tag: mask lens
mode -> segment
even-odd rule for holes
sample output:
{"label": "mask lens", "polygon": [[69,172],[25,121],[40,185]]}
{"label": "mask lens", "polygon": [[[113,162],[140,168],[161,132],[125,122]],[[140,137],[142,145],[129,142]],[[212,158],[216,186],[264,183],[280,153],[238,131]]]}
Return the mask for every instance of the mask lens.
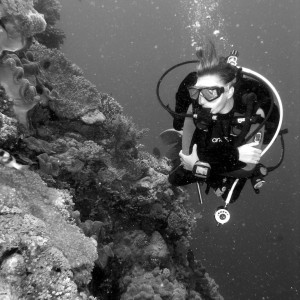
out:
{"label": "mask lens", "polygon": [[224,91],[224,87],[215,87],[203,88],[199,88],[195,86],[191,86],[193,87],[188,88],[189,94],[191,99],[195,100],[199,100],[198,99],[200,95],[206,99],[208,101],[212,101],[218,98]]}
{"label": "mask lens", "polygon": [[200,90],[196,88],[191,87],[191,88],[188,89],[190,97],[191,98],[194,100],[197,100],[199,98]]}
{"label": "mask lens", "polygon": [[201,93],[201,94],[207,101],[211,101],[219,97],[220,95],[220,94],[217,89],[203,88],[205,89],[202,89],[200,93]]}

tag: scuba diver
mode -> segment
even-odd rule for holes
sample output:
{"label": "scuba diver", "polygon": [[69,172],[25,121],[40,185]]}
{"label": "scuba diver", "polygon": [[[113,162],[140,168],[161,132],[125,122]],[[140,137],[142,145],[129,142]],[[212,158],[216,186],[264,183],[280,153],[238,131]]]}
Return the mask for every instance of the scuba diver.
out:
{"label": "scuba diver", "polygon": [[[264,181],[264,176],[276,167],[268,168],[259,162],[263,153],[263,144],[272,144],[274,139],[278,135],[282,119],[282,114],[274,103],[272,92],[269,87],[254,76],[250,76],[252,72],[247,73],[241,67],[237,67],[237,51],[232,51],[229,57],[218,57],[214,44],[210,42],[205,49],[199,49],[196,54],[198,58],[197,71],[187,75],[180,85],[176,94],[175,112],[163,104],[159,96],[159,85],[166,72],[161,79],[157,87],[157,96],[163,106],[173,117],[173,130],[167,130],[160,135],[168,141],[170,134],[174,134],[174,130],[181,139],[181,149],[177,157],[172,161],[174,166],[169,175],[169,181],[172,185],[181,186],[196,182],[201,204],[202,198],[200,185],[207,183],[206,194],[212,188],[217,196],[221,196],[225,201],[225,206],[220,207],[216,212],[215,217],[219,224],[224,224],[231,218],[225,207],[237,200],[248,178],[250,178],[254,190],[257,194]],[[277,100],[281,103],[279,94]]]}

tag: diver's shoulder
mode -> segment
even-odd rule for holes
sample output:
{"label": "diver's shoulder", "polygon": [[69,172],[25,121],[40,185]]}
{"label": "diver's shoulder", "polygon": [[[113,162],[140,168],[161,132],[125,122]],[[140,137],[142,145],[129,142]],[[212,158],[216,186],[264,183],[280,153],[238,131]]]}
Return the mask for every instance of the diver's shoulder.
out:
{"label": "diver's shoulder", "polygon": [[237,86],[237,93],[244,94],[253,92],[257,94],[258,93],[263,93],[268,94],[268,90],[264,83],[261,82],[253,79],[251,78],[244,77],[242,78],[241,78]]}

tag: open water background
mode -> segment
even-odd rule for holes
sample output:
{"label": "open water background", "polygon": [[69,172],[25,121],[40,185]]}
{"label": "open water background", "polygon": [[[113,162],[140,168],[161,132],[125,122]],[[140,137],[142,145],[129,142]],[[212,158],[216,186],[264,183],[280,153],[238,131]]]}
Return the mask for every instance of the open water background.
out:
{"label": "open water background", "polygon": [[[284,119],[283,128],[289,128],[289,134],[285,136],[286,146],[286,156],[283,165],[267,177],[267,182],[259,195],[255,195],[248,183],[238,202],[230,207],[231,217],[230,223],[220,228],[216,226],[213,215],[215,209],[222,201],[212,195],[207,196],[203,206],[198,205],[195,187],[190,187],[192,205],[204,216],[198,222],[192,244],[197,259],[201,260],[209,273],[220,286],[220,291],[226,300],[293,300],[300,299],[300,163],[300,94],[299,90],[300,76],[300,0],[229,0],[225,1],[193,0],[62,0],[61,26],[67,36],[63,49],[67,56],[84,70],[86,77],[102,91],[111,93],[124,108],[124,112],[132,117],[141,128],[150,128],[149,134],[142,142],[150,153],[153,147],[160,146],[158,136],[160,132],[172,126],[172,119],[161,107],[156,100],[155,89],[157,81],[165,70],[179,62],[194,59],[195,46],[201,45],[205,34],[216,41],[220,53],[227,55],[232,48],[240,51],[239,64],[256,71],[267,77],[277,88],[282,98],[284,107]],[[162,95],[167,103],[172,103],[177,86],[186,74],[194,68],[190,65],[175,71],[167,78],[162,87]],[[280,154],[279,142],[265,156],[263,162],[270,165],[275,164]]]}

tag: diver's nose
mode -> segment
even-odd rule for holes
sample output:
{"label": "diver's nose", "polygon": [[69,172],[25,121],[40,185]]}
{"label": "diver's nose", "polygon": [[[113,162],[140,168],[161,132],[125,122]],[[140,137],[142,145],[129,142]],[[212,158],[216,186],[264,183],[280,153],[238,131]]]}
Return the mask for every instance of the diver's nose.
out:
{"label": "diver's nose", "polygon": [[198,104],[202,106],[205,102],[206,101],[204,97],[200,94],[198,100]]}

